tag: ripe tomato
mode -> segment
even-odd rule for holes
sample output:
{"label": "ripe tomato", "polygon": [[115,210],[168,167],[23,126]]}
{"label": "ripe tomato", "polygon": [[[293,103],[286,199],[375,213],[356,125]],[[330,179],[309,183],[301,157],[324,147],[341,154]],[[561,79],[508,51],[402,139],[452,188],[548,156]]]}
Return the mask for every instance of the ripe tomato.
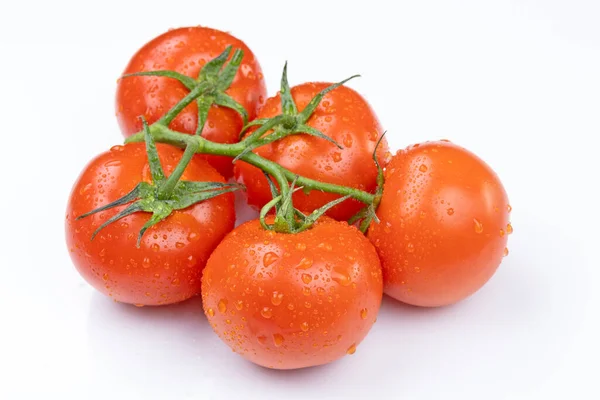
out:
{"label": "ripe tomato", "polygon": [[[376,187],[377,169],[372,157],[376,142],[383,132],[382,126],[371,107],[363,97],[351,88],[345,86],[341,86],[327,93],[307,123],[343,146],[343,150],[320,138],[304,134],[293,135],[256,149],[255,153],[275,162],[300,175],[325,182],[343,185],[367,191],[373,191]],[[238,161],[234,168],[236,180],[247,187],[248,204],[259,209],[272,198],[267,180],[259,169],[244,162]],[[293,201],[296,208],[306,212],[310,212],[339,197],[338,195],[313,190],[308,195],[300,191],[294,194]],[[302,111],[316,94],[331,85],[327,83],[305,83],[290,89],[299,111]],[[327,215],[338,220],[347,220],[364,206],[361,202],[350,199],[328,210]],[[270,118],[281,113],[280,93],[266,101],[256,118]],[[388,150],[387,143],[384,138],[378,148],[378,157],[380,164],[384,165],[384,159]]]}
{"label": "ripe tomato", "polygon": [[[116,146],[93,159],[85,168],[74,185],[68,203],[66,218],[66,238],[71,257],[78,271],[94,288],[120,302],[142,305],[157,305],[179,302],[200,293],[201,272],[210,254],[226,233],[233,229],[235,221],[234,199],[230,192],[175,212],[165,219],[146,231],[138,249],[136,244],[139,231],[149,218],[149,213],[137,212],[108,225],[91,241],[92,233],[105,221],[122,210],[125,206],[97,213],[79,220],[74,219],[91,210],[116,200],[130,191],[141,181],[152,182],[144,143],[134,143],[123,146]],[[184,172],[183,179],[187,180],[224,182],[223,177],[203,160],[193,159]],[[167,145],[157,144],[158,153],[166,175],[170,174],[183,154],[179,149]]]}
{"label": "ripe tomato", "polygon": [[509,219],[510,208],[505,190],[497,175],[485,162],[469,151],[446,141],[420,143],[398,152],[386,168],[383,196],[377,212],[380,223],[372,223],[367,236],[376,246],[382,263],[385,288],[385,293],[403,302],[420,306],[442,306],[458,302],[480,289],[493,276],[506,252],[507,237],[512,231]]}
{"label": "ripe tomato", "polygon": [[223,240],[211,255],[202,277],[202,294],[204,310],[214,330],[232,349],[254,363],[276,369],[292,369],[318,365],[334,361],[347,354],[352,354],[375,322],[382,298],[382,279],[380,263],[373,245],[353,226],[324,217],[309,230],[296,234],[285,234],[264,230],[258,220],[250,221],[238,227]]}
{"label": "ripe tomato", "polygon": [[[240,40],[227,33],[204,27],[188,27],[171,30],[162,34],[146,44],[133,55],[123,74],[145,71],[164,70],[172,70],[197,79],[200,70],[206,63],[220,54],[229,45],[244,50],[244,57],[234,80],[226,93],[243,106],[246,110],[250,119],[254,118],[258,107],[263,103],[266,96],[266,89],[261,68],[252,51]],[[123,134],[127,137],[141,130],[142,126],[139,117],[143,115],[150,124],[162,117],[168,110],[189,93],[188,89],[178,81],[172,78],[149,76],[121,78],[118,83],[116,97],[116,115]],[[212,141],[223,143],[234,143],[238,141],[243,122],[239,114],[229,108],[213,106],[209,112],[202,136]],[[194,134],[196,130],[198,115],[196,102],[187,107],[171,122],[170,127],[177,131]],[[207,159],[226,179],[232,176],[232,163],[230,158],[210,155],[199,155],[195,157]]]}

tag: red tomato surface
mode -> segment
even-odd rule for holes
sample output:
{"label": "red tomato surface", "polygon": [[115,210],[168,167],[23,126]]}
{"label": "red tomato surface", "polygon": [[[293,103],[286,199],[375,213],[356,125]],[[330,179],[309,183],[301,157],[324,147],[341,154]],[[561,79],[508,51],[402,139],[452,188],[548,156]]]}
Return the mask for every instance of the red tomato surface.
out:
{"label": "red tomato surface", "polygon": [[[327,94],[307,123],[333,139],[344,148],[341,149],[323,139],[303,134],[294,135],[256,149],[255,153],[275,162],[300,175],[325,182],[343,185],[367,191],[373,191],[376,187],[377,169],[372,157],[377,140],[383,133],[383,129],[376,115],[365,99],[350,87],[340,86]],[[267,180],[259,169],[244,162],[236,162],[234,169],[235,179],[247,187],[248,204],[259,209],[272,198]],[[294,205],[302,211],[310,212],[339,197],[338,195],[313,190],[307,195],[300,191],[294,194]],[[291,92],[299,111],[303,110],[313,97],[330,83],[305,83],[292,88]],[[347,220],[365,205],[350,198],[329,210],[327,215],[338,220]],[[266,101],[257,118],[269,118],[281,113],[280,94]],[[387,142],[383,139],[378,149],[378,160],[383,166],[388,149]]]}
{"label": "red tomato surface", "polygon": [[385,293],[403,302],[420,306],[442,306],[458,302],[480,289],[492,276],[508,251],[506,247],[508,234],[512,233],[509,217],[510,208],[505,190],[497,175],[483,160],[467,150],[446,141],[420,143],[399,151],[386,168],[383,196],[377,212],[380,224],[372,223],[367,236],[376,245],[382,264],[384,277]]}
{"label": "red tomato surface", "polygon": [[[66,238],[71,257],[78,271],[94,288],[120,302],[142,305],[158,305],[179,302],[200,293],[201,272],[210,254],[224,236],[234,228],[235,215],[233,194],[228,193],[177,211],[145,232],[139,248],[135,247],[138,233],[151,214],[143,212],[134,213],[107,226],[91,241],[92,233],[106,220],[122,210],[125,206],[116,207],[75,221],[75,217],[116,200],[129,192],[141,181],[151,182],[151,176],[144,143],[134,143],[123,146],[117,146],[93,159],[85,168],[75,183],[69,198],[66,217]],[[224,182],[224,178],[206,162],[199,159],[193,159],[184,172],[182,179],[200,181],[213,181]],[[166,175],[170,174],[183,154],[179,149],[167,145],[157,144],[158,153]]]}
{"label": "red tomato surface", "polygon": [[215,331],[233,350],[254,363],[276,369],[293,369],[329,363],[347,354],[352,354],[375,322],[382,298],[382,279],[380,263],[373,245],[353,226],[324,217],[312,228],[299,234],[284,234],[264,230],[256,219],[236,228],[219,245],[210,257],[202,277],[202,295],[205,314]]}
{"label": "red tomato surface", "polygon": [[[226,92],[246,109],[250,119],[255,117],[258,107],[265,101],[266,89],[261,68],[258,61],[246,44],[228,33],[205,27],[186,27],[168,31],[151,40],[135,53],[124,70],[124,74],[143,71],[164,70],[173,70],[196,79],[200,70],[206,63],[220,54],[229,45],[244,50],[244,57],[234,81]],[[143,115],[150,124],[162,117],[168,110],[189,93],[188,89],[177,80],[164,77],[129,77],[118,80],[116,99],[116,115],[123,134],[127,137],[141,130],[142,126],[139,117]],[[237,143],[243,123],[238,113],[230,109],[212,105],[202,136],[212,141],[223,143]],[[197,105],[193,102],[181,112],[170,124],[171,129],[191,134],[195,133],[197,125]],[[197,158],[205,158],[226,178],[233,176],[231,158],[210,155],[198,155]]]}

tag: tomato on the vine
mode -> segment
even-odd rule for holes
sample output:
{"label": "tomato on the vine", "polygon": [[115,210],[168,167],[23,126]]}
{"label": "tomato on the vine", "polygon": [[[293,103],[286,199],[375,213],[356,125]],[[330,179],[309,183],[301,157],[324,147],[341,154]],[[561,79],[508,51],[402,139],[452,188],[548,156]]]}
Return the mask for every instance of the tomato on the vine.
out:
{"label": "tomato on the vine", "polygon": [[471,152],[447,141],[438,141],[416,144],[398,152],[387,166],[383,194],[377,213],[380,222],[371,224],[367,235],[377,248],[382,264],[384,279],[385,293],[403,302],[420,306],[442,306],[458,302],[479,290],[493,275],[507,252],[507,236],[513,231],[509,219],[510,207],[505,189],[495,172],[481,159]]}
{"label": "tomato on the vine", "polygon": [[[144,143],[134,143],[123,146],[116,146],[93,159],[84,169],[75,183],[69,198],[66,216],[66,238],[71,257],[78,271],[94,288],[120,302],[142,305],[157,305],[175,303],[199,294],[201,283],[201,272],[212,251],[226,234],[233,229],[235,221],[234,198],[229,192],[176,211],[147,230],[141,240],[139,249],[136,244],[140,230],[149,219],[150,214],[138,212],[130,214],[104,227],[92,241],[92,235],[103,223],[124,209],[126,205],[99,212],[82,219],[75,219],[83,214],[121,198],[131,191],[140,182],[150,182],[152,178]],[[225,182],[224,178],[204,160],[193,158],[184,171],[183,178],[192,181]],[[182,152],[177,148],[163,144],[157,144],[158,155],[166,175],[170,175],[182,157]]]}
{"label": "tomato on the vine", "polygon": [[[135,53],[124,70],[124,74],[146,71],[167,70],[174,71],[192,78],[196,79],[201,69],[207,62],[216,57],[230,45],[244,51],[244,57],[234,80],[225,92],[246,109],[249,118],[253,119],[266,96],[266,89],[261,68],[257,59],[245,43],[228,33],[205,27],[186,27],[171,30],[160,35],[147,43]],[[123,135],[127,137],[142,130],[142,126],[139,117],[144,116],[149,124],[153,124],[190,91],[178,80],[166,77],[148,76],[134,76],[119,79],[116,96],[116,114]],[[229,108],[213,105],[210,109],[202,134],[207,139],[220,143],[236,143],[244,121],[236,111]],[[192,134],[196,132],[198,120],[198,108],[195,102],[187,106],[168,126],[177,131]],[[225,178],[231,177],[233,167],[230,158],[212,155],[200,155],[196,157],[207,159]]]}
{"label": "tomato on the vine", "polygon": [[[370,192],[376,188],[377,169],[373,159],[373,153],[378,140],[383,133],[383,129],[375,113],[366,100],[357,92],[346,86],[340,86],[327,93],[305,124],[314,128],[338,143],[342,149],[318,137],[302,134],[296,134],[257,148],[254,153],[275,162],[297,174],[323,182],[343,185]],[[234,171],[236,179],[247,187],[248,204],[259,209],[271,199],[271,192],[267,181],[261,170],[245,162],[239,161],[235,164]],[[310,212],[341,196],[314,190],[307,194],[300,191],[295,193],[293,199],[295,207],[305,212]],[[302,84],[291,88],[291,94],[300,113],[316,95],[332,84],[319,82]],[[353,199],[349,199],[329,210],[327,215],[338,220],[347,220],[362,208],[363,204]],[[257,115],[257,119],[271,118],[282,113],[281,92],[268,99]],[[387,142],[384,138],[377,149],[377,156],[380,164],[384,165],[388,149]]]}
{"label": "tomato on the vine", "polygon": [[[202,294],[204,311],[213,329],[233,350],[254,363],[276,369],[295,369],[329,363],[355,351],[376,320],[382,298],[382,277],[380,263],[374,247],[355,227],[323,216],[312,228],[296,234],[277,233],[263,228],[257,219],[242,224],[225,237],[212,254],[203,273],[202,282]],[[273,217],[268,217],[267,222],[273,222]]]}

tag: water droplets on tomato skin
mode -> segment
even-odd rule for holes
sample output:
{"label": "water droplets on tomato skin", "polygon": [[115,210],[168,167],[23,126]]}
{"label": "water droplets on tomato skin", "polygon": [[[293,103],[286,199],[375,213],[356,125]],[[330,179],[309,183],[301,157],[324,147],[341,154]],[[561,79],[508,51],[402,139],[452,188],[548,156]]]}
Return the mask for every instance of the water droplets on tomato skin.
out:
{"label": "water droplets on tomato skin", "polygon": [[474,225],[474,229],[476,233],[481,234],[483,231],[484,230],[482,222],[480,221],[476,218],[473,219]]}
{"label": "water droplets on tomato skin", "polygon": [[276,254],[272,252],[268,252],[264,255],[263,260],[263,264],[266,268],[276,262],[279,258],[280,257]]}
{"label": "water droplets on tomato skin", "polygon": [[303,332],[307,332],[309,330],[309,326],[308,322],[303,322],[300,324],[300,328]]}
{"label": "water droplets on tomato skin", "polygon": [[509,252],[509,249],[506,247],[505,247],[503,252],[503,256],[505,257],[508,256]]}
{"label": "water droplets on tomato skin", "polygon": [[306,244],[301,242],[296,243],[296,246],[295,246],[297,250],[302,251],[306,250]]}
{"label": "water droplets on tomato skin", "polygon": [[360,312],[361,319],[365,320],[367,318],[368,314],[368,310],[365,308],[363,309],[361,309]]}
{"label": "water droplets on tomato skin", "polygon": [[357,348],[356,344],[353,344],[347,349],[346,353],[349,355],[351,355],[355,353],[356,352],[356,348]]}
{"label": "water droplets on tomato skin", "polygon": [[242,300],[238,300],[237,302],[236,300],[235,306],[238,311],[241,311],[243,308],[244,304]]}
{"label": "water droplets on tomato skin", "polygon": [[211,317],[212,317],[216,314],[215,313],[214,309],[210,308],[207,309],[207,314]]}
{"label": "water droplets on tomato skin", "polygon": [[283,344],[285,339],[284,339],[283,335],[276,333],[277,334],[273,334],[273,341],[275,346],[277,347],[281,347]]}
{"label": "water droplets on tomato skin", "polygon": [[306,270],[307,269],[311,267],[313,263],[313,261],[311,258],[305,257],[303,258],[302,258],[298,265],[297,264],[296,269]]}
{"label": "water droplets on tomato skin", "polygon": [[269,307],[263,307],[261,311],[261,316],[266,319],[270,319],[272,316],[272,309]]}
{"label": "water droplets on tomato skin", "polygon": [[449,216],[452,216],[454,213],[455,212],[453,208],[448,208],[446,211]]}
{"label": "water droplets on tomato skin", "polygon": [[312,277],[310,274],[304,273],[301,278],[303,282],[303,283],[308,284],[312,281],[313,278]]}
{"label": "water droplets on tomato skin", "polygon": [[120,145],[114,145],[116,146],[112,146],[110,149],[111,152],[122,152],[124,150],[124,146]]}
{"label": "water droplets on tomato skin", "polygon": [[513,228],[511,223],[508,223],[506,229],[507,234],[512,234],[513,232]]}
{"label": "water droplets on tomato skin", "polygon": [[424,173],[428,171],[428,167],[424,164],[421,164],[419,167],[419,171]]}
{"label": "water droplets on tomato skin", "polygon": [[150,268],[151,264],[151,261],[149,257],[145,257],[142,262],[143,269],[144,268]]}
{"label": "water droplets on tomato skin", "polygon": [[510,213],[512,211],[512,207],[509,203],[507,206],[507,212]]}
{"label": "water droplets on tomato skin", "polygon": [[342,286],[349,286],[351,283],[351,278],[347,271],[341,268],[336,266],[337,267],[334,267],[331,275],[331,279]]}
{"label": "water droplets on tomato skin", "polygon": [[225,299],[221,299],[218,304],[218,309],[221,313],[225,313],[227,310],[227,300]]}
{"label": "water droplets on tomato skin", "polygon": [[272,294],[271,299],[271,303],[276,306],[280,305],[282,303],[284,294],[277,291],[274,291]]}

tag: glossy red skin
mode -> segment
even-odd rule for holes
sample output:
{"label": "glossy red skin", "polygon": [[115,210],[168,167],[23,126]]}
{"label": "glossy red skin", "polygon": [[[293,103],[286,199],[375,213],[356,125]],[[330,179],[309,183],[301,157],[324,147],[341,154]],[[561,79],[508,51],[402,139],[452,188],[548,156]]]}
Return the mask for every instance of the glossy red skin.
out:
{"label": "glossy red skin", "polygon": [[387,166],[383,196],[377,212],[380,224],[372,223],[367,235],[377,248],[383,267],[385,293],[398,300],[413,305],[431,307],[449,305],[464,299],[477,291],[493,276],[504,256],[508,234],[513,231],[509,223],[509,210],[508,197],[502,184],[495,172],[481,159],[467,150],[446,141],[420,143],[398,152]]}
{"label": "glossy red skin", "polygon": [[[205,27],[186,27],[168,31],[149,42],[136,52],[125,69],[124,74],[143,71],[162,70],[173,70],[196,79],[204,64],[219,55],[229,45],[244,50],[244,57],[234,81],[226,92],[246,109],[251,120],[266,98],[266,89],[261,68],[255,56],[245,43],[225,32]],[[116,115],[123,135],[127,137],[141,130],[142,126],[139,118],[142,114],[149,123],[153,123],[164,115],[168,110],[189,93],[188,89],[175,79],[160,77],[129,77],[118,80],[116,99]],[[239,114],[228,108],[213,106],[209,112],[202,136],[212,141],[223,143],[238,143],[243,122]],[[170,124],[171,129],[185,133],[194,134],[197,126],[197,107],[195,102],[184,109]],[[231,177],[233,168],[231,158],[211,155],[198,155],[195,157],[207,159],[225,178]]]}
{"label": "glossy red skin", "polygon": [[[349,87],[341,86],[326,95],[307,123],[338,142],[345,149],[341,150],[334,145],[322,139],[304,134],[290,136],[271,144],[258,148],[255,153],[263,157],[276,162],[299,175],[325,182],[343,185],[371,192],[376,188],[377,171],[372,155],[377,141],[383,132],[383,128],[371,107],[361,95]],[[248,204],[258,209],[272,199],[267,180],[259,169],[244,162],[237,162],[234,168],[235,179],[247,187]],[[307,195],[300,191],[294,195],[294,206],[306,212],[310,212],[341,196],[314,190]],[[302,111],[313,97],[331,83],[306,83],[292,88],[291,92],[299,111]],[[338,220],[347,220],[365,205],[352,199],[344,202],[329,210],[327,215]],[[280,94],[266,101],[257,118],[269,118],[281,113]],[[378,160],[384,166],[388,145],[384,138],[378,149]]]}
{"label": "glossy red skin", "polygon": [[[136,247],[138,233],[151,214],[140,212],[132,214],[108,226],[99,232],[93,241],[89,239],[96,228],[126,206],[119,207],[76,220],[77,216],[115,200],[132,190],[141,181],[151,182],[144,143],[134,143],[123,146],[117,146],[93,159],[85,168],[75,183],[69,198],[66,217],[66,240],[74,265],[85,280],[100,292],[120,302],[141,305],[160,305],[180,302],[200,293],[201,272],[210,254],[224,236],[233,229],[235,221],[234,199],[232,194],[228,193],[175,212],[161,222],[147,230],[142,239],[140,249]],[[187,180],[224,182],[224,178],[205,161],[194,158],[185,170],[182,178]],[[166,175],[170,174],[181,157],[182,151],[169,145],[157,144],[158,153]]]}
{"label": "glossy red skin", "polygon": [[294,369],[329,363],[353,352],[369,331],[376,319],[382,298],[382,279],[380,263],[373,245],[353,226],[324,217],[312,229],[298,234],[283,234],[263,230],[257,219],[240,225],[223,240],[212,254],[203,273],[202,292],[204,311],[212,327],[222,340],[243,357],[259,365],[276,369]]}

